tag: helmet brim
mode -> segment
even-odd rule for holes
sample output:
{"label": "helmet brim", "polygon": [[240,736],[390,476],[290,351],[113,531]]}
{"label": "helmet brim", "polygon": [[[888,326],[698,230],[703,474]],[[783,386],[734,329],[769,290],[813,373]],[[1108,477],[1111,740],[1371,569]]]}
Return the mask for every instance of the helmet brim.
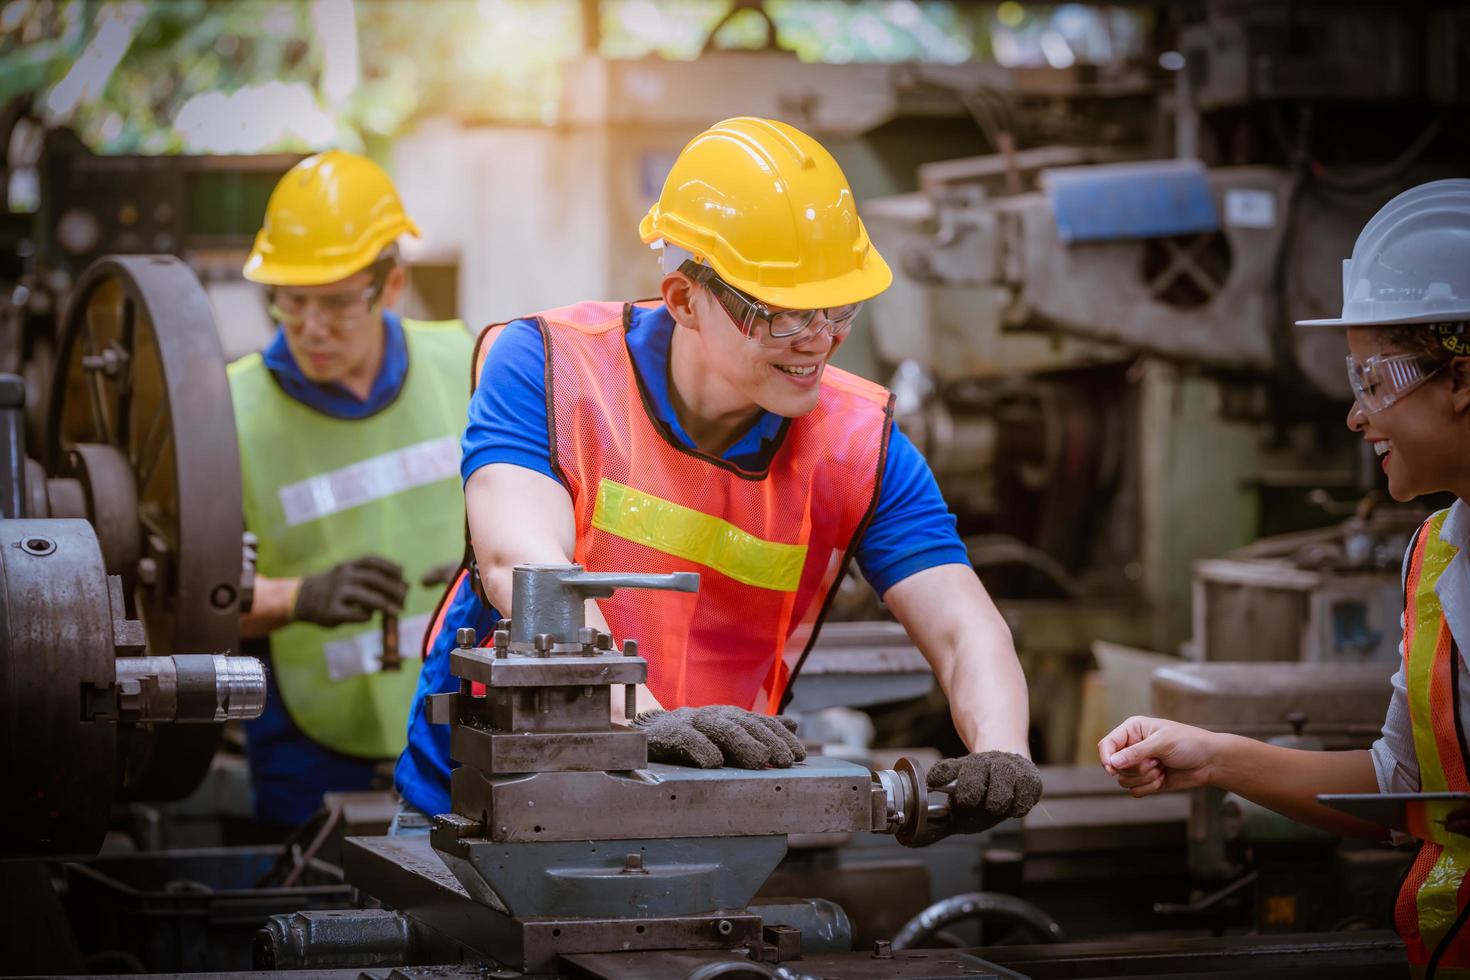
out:
{"label": "helmet brim", "polygon": [[789,287],[783,287],[747,282],[721,274],[721,278],[736,288],[758,300],[771,306],[789,309],[823,309],[863,302],[885,291],[892,283],[893,275],[890,267],[874,247],[870,252],[868,260],[863,267],[833,278]]}
{"label": "helmet brim", "polygon": [[1334,328],[1338,329],[1387,327],[1459,321],[1470,321],[1470,311],[1450,311],[1446,310],[1406,317],[1373,320],[1341,318],[1302,320],[1295,321],[1295,326],[1301,328]]}
{"label": "helmet brim", "polygon": [[372,267],[385,250],[401,237],[406,235],[417,239],[422,237],[420,229],[406,214],[399,220],[372,237],[367,247],[337,262],[319,261],[305,263],[279,260],[265,252],[262,241],[265,235],[263,230],[257,237],[256,243],[242,270],[242,276],[247,280],[261,285],[283,287],[318,286],[340,282]]}

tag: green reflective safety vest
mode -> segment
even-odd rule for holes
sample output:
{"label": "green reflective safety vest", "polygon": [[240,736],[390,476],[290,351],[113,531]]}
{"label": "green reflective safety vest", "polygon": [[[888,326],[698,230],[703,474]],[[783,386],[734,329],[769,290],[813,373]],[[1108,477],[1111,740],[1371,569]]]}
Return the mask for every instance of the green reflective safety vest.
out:
{"label": "green reflective safety vest", "polygon": [[403,389],[391,405],[366,419],[338,420],[306,406],[285,394],[257,353],[230,364],[228,372],[239,440],[246,527],[259,538],[257,572],[272,578],[306,577],[365,554],[380,554],[402,565],[409,589],[399,624],[400,669],[381,671],[382,619],[328,629],[309,623],[293,622],[270,633],[270,650],[275,677],[287,714],[308,737],[337,752],[365,758],[389,758],[404,748],[408,713],[419,675],[421,644],[441,590],[418,584],[425,571],[463,555],[464,505],[459,475],[460,440],[467,414],[466,365],[471,364],[473,341],[462,322],[427,323],[403,319],[409,363]]}

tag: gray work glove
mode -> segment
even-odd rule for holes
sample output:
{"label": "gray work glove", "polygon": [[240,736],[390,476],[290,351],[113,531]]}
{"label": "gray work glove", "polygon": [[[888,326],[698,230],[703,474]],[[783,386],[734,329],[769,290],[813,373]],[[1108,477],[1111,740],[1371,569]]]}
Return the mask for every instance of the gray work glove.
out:
{"label": "gray work glove", "polygon": [[950,823],[958,833],[979,833],[1008,818],[1025,816],[1040,799],[1042,792],[1040,772],[1032,761],[1018,754],[1000,751],[987,751],[970,754],[961,758],[941,760],[929,770],[927,780],[930,789],[947,788],[950,800]]}
{"label": "gray work glove", "polygon": [[728,704],[641,712],[633,724],[648,733],[648,759],[658,762],[702,768],[715,768],[723,765],[747,769],[786,768],[806,758],[805,748],[794,734],[796,722],[781,716],[764,716]]}
{"label": "gray work glove", "polygon": [[446,586],[452,583],[458,578],[462,565],[462,561],[456,561],[433,566],[425,571],[420,579],[420,585],[427,588],[432,588],[436,586]]}
{"label": "gray work glove", "polygon": [[369,555],[343,562],[326,571],[304,578],[297,593],[292,618],[326,627],[334,627],[347,623],[366,622],[375,612],[384,611],[395,614],[401,611],[408,589],[400,566],[384,557]]}

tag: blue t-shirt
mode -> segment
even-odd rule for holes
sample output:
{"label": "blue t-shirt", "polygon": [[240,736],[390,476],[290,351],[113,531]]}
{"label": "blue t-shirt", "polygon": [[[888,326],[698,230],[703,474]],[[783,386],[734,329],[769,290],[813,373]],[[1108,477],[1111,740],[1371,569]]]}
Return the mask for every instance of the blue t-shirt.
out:
{"label": "blue t-shirt", "polygon": [[[469,422],[462,441],[462,476],[466,481],[476,469],[491,463],[511,463],[558,479],[551,463],[545,387],[545,349],[536,322],[521,319],[508,325],[489,353],[469,409]],[[879,595],[912,574],[941,564],[969,564],[967,552],[925,459],[895,425],[890,433],[877,508],[856,549],[857,564]],[[457,680],[449,673],[449,655],[457,628],[470,626],[483,638],[500,617],[478,600],[466,577],[449,597],[442,626],[427,654],[410,714],[408,742],[395,771],[399,791],[410,804],[430,815],[449,811],[449,725],[428,725],[422,709],[427,694],[457,690]],[[664,307],[634,308],[627,332],[627,344],[656,419],[673,438],[692,449],[694,445],[677,418],[669,396],[669,351],[675,323]],[[764,412],[722,457],[746,470],[764,470],[785,419]]]}
{"label": "blue t-shirt", "polygon": [[[307,821],[319,807],[323,791],[352,791],[372,789],[376,762],[337,753],[312,740],[297,727],[285,709],[271,669],[268,640],[251,639],[244,642],[244,650],[267,663],[267,698],[262,716],[245,723],[246,745],[256,818],[274,824],[295,826]],[[340,383],[319,383],[307,378],[293,358],[280,328],[260,356],[284,393],[310,408],[333,417],[350,420],[367,418],[391,404],[402,390],[408,370],[407,344],[400,317],[385,310],[383,317],[386,339],[383,361],[367,399],[360,399]]]}

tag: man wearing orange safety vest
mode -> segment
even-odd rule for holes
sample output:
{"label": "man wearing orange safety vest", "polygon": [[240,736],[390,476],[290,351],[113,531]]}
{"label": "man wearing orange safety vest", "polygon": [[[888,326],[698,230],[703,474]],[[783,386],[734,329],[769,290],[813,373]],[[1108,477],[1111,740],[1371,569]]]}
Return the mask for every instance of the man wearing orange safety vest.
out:
{"label": "man wearing orange safety vest", "polygon": [[[444,597],[416,697],[456,688],[447,666],[456,628],[470,626],[487,638],[500,614],[510,616],[511,568],[520,563],[579,563],[590,569],[700,573],[699,593],[624,592],[589,610],[589,625],[639,640],[650,671],[633,723],[648,729],[650,759],[684,765],[790,766],[804,758],[803,748],[776,716],[848,565],[854,559],[933,666],[970,756],[940,762],[930,773],[935,786],[951,782],[961,823],[974,831],[1029,810],[1041,794],[1040,778],[1027,753],[1027,690],[1006,625],[975,575],[923,456],[894,428],[890,393],[827,362],[852,327],[861,303],[889,286],[891,271],[868,239],[846,180],[833,158],[812,138],[781,122],[739,117],[717,124],[684,147],[639,231],[644,242],[660,250],[663,273],[659,300],[643,303],[582,302],[486,329],[480,338],[461,468],[475,562]],[[449,735],[415,708],[396,780],[407,805],[398,829],[448,809]]]}
{"label": "man wearing orange safety vest", "polygon": [[[1152,718],[1130,718],[1098,743],[1102,764],[1135,796],[1208,784],[1234,792],[1300,821],[1346,835],[1381,837],[1384,831],[1317,802],[1318,793],[1469,792],[1470,672],[1463,657],[1470,648],[1470,179],[1427,183],[1396,196],[1365,226],[1344,269],[1343,316],[1301,326],[1347,328],[1349,379],[1356,398],[1346,422],[1372,446],[1387,476],[1389,493],[1399,501],[1446,490],[1457,502],[1423,522],[1405,556],[1402,664],[1392,680],[1392,695],[1382,737],[1368,750],[1341,752],[1300,751]],[[1408,829],[1422,844],[1398,896],[1394,920],[1417,976],[1470,977],[1470,811],[1458,803],[1430,803],[1426,811],[1411,809]]]}

